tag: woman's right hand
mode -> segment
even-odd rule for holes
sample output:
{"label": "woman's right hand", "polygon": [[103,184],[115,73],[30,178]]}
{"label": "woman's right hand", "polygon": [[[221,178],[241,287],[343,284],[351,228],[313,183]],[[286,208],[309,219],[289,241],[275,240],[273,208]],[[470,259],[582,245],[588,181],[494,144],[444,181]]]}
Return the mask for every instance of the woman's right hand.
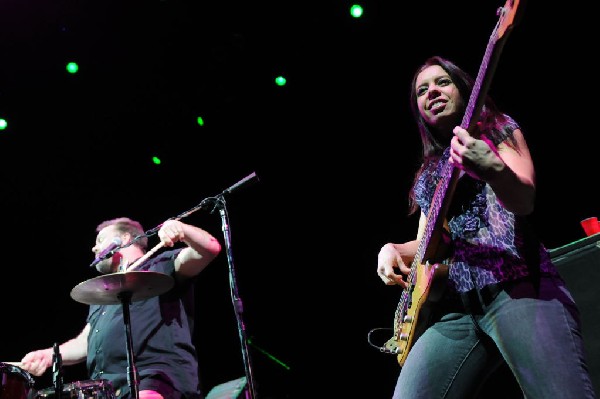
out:
{"label": "woman's right hand", "polygon": [[400,244],[386,243],[380,250],[378,254],[378,258],[377,273],[383,282],[387,285],[399,285],[405,288],[409,285],[403,278],[410,272],[410,268],[405,263],[400,251],[401,246],[407,244]]}

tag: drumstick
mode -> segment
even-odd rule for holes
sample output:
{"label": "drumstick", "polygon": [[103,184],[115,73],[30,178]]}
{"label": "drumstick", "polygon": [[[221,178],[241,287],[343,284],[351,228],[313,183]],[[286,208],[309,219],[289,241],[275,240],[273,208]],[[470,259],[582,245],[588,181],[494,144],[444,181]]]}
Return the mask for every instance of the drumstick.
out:
{"label": "drumstick", "polygon": [[139,258],[126,269],[125,272],[127,272],[127,270],[133,270],[136,268],[149,257],[155,253],[157,251],[165,245],[162,241],[141,257]]}

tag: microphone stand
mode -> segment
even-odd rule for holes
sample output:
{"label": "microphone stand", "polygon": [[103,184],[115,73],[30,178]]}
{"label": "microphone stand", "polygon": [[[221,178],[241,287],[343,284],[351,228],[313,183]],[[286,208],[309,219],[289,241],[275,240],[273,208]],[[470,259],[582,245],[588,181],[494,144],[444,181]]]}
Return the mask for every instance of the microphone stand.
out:
{"label": "microphone stand", "polygon": [[229,269],[229,279],[232,302],[237,322],[238,330],[238,334],[241,342],[242,356],[244,364],[248,390],[246,392],[250,395],[245,399],[252,399],[256,398],[251,360],[248,351],[248,340],[242,315],[243,313],[243,307],[241,299],[239,296],[233,258],[231,242],[231,236],[224,196],[255,180],[259,180],[253,172],[252,174],[225,190],[219,195],[213,198],[214,202],[214,207],[211,213],[218,209],[221,217],[226,253]]}
{"label": "microphone stand", "polygon": [[233,307],[236,317],[239,337],[241,342],[242,355],[250,397],[248,399],[256,398],[252,374],[253,375],[250,358],[248,352],[248,342],[245,329],[245,325],[242,318],[243,310],[243,304],[239,296],[231,247],[231,237],[225,204],[225,200],[220,196],[216,197],[215,208],[218,208],[221,218],[227,259],[229,267],[229,279],[231,295]]}

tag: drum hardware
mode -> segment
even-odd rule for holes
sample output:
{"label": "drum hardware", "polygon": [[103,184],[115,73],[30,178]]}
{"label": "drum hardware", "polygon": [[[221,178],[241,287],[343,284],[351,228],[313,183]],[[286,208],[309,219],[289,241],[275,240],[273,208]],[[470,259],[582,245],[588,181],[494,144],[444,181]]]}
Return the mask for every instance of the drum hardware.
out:
{"label": "drum hardware", "polygon": [[[116,399],[116,396],[113,390],[112,384],[108,380],[102,379],[100,380],[91,380],[77,381],[70,383],[64,384],[63,388],[60,393],[62,399]],[[50,387],[37,391],[36,399],[57,399],[55,387]]]}
{"label": "drum hardware", "polygon": [[54,343],[53,348],[53,358],[52,377],[55,394],[55,399],[62,399],[63,384],[62,363],[62,358],[59,349],[58,343]]}

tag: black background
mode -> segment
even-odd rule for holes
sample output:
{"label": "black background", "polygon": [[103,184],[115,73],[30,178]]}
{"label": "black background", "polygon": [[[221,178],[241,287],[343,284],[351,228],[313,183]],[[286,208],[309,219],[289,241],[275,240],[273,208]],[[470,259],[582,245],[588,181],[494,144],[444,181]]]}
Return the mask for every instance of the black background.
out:
{"label": "black background", "polygon": [[[87,307],[69,297],[72,287],[98,274],[89,267],[98,222],[125,215],[141,221],[147,230],[189,210],[254,172],[260,180],[226,197],[233,264],[244,312],[243,317],[258,399],[297,397],[299,392],[310,392],[303,397],[340,397],[365,391],[370,398],[389,398],[398,370],[396,359],[369,346],[365,337],[372,327],[392,327],[399,289],[382,285],[375,272],[377,251],[385,242],[413,239],[417,220],[406,216],[406,196],[421,148],[408,105],[409,85],[414,69],[431,54],[447,56],[476,76],[501,3],[473,0],[415,2],[364,1],[364,18],[350,18],[348,1],[266,2],[159,0],[146,1],[4,0],[0,4],[0,116],[9,120],[9,128],[0,132],[2,251],[2,340],[0,361],[18,361],[26,352],[74,337],[84,325]],[[499,106],[521,123],[537,167],[538,197],[531,221],[549,249],[583,238],[580,219],[597,215],[597,75],[591,54],[597,46],[594,17],[576,2],[554,7],[544,2],[522,2],[523,19],[508,36],[490,91]],[[238,325],[232,305],[227,259],[224,252],[200,277],[198,285],[196,341],[204,390],[245,375]],[[224,217],[201,209],[184,218],[223,239]],[[65,382],[87,379],[83,365],[65,368]],[[63,67],[73,59],[80,64],[80,72],[70,76]],[[36,379],[37,389],[51,386],[50,372]],[[286,87],[276,87],[272,79],[282,73],[289,79]],[[149,161],[156,153],[164,162],[158,167]],[[196,115],[204,116],[205,126],[195,124]]]}

